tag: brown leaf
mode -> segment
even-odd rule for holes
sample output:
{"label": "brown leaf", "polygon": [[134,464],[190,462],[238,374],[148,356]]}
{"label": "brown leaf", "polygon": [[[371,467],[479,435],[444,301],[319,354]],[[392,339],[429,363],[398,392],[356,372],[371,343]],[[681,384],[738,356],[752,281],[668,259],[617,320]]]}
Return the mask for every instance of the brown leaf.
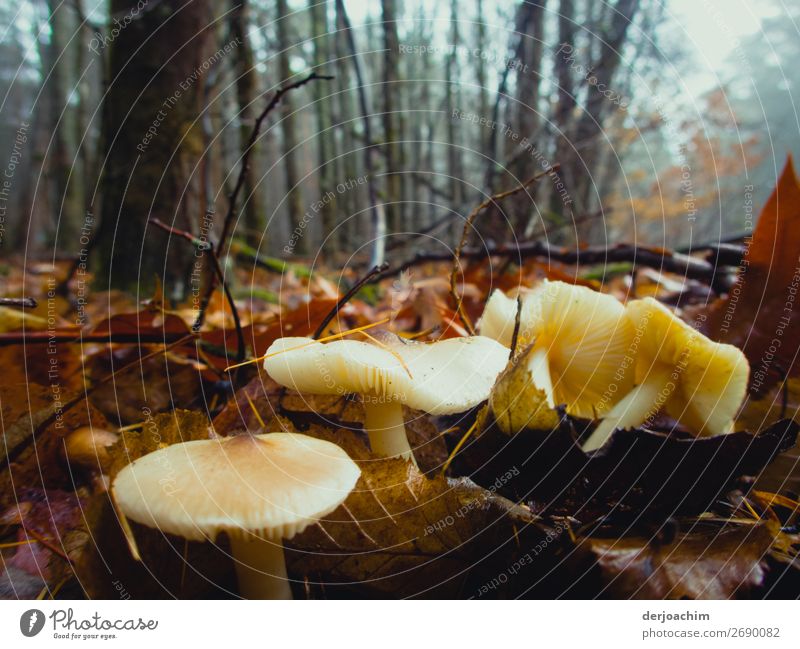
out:
{"label": "brown leaf", "polygon": [[733,344],[743,349],[751,365],[751,390],[758,393],[772,386],[783,372],[795,374],[800,370],[800,365],[795,364],[797,341],[800,337],[800,320],[794,312],[798,283],[798,260],[800,256],[800,186],[790,156],[774,190],[761,212],[751,240],[746,241],[746,251],[737,281],[728,296],[717,301],[710,309],[704,329],[709,336],[722,342]]}
{"label": "brown leaf", "polygon": [[14,525],[17,533],[11,538],[22,544],[4,553],[0,575],[0,598],[36,598],[45,587],[52,592],[72,576],[71,559],[77,557],[88,538],[83,522],[83,506],[87,492],[74,493],[55,489],[48,490],[25,488],[17,490],[18,502],[3,516],[8,519],[13,512],[18,513]]}
{"label": "brown leaf", "polygon": [[690,530],[679,534],[671,542],[663,543],[656,537],[650,538],[627,537],[610,539],[586,538],[579,540],[579,547],[593,554],[600,573],[600,595],[614,598],[655,599],[724,599],[747,595],[748,591],[761,585],[765,577],[764,560],[770,549],[773,537],[765,524],[716,525],[697,523]]}
{"label": "brown leaf", "polygon": [[342,507],[288,543],[293,550],[287,557],[290,573],[301,576],[309,582],[323,584],[326,593],[336,586],[358,585],[361,594],[372,592],[395,597],[447,597],[476,595],[481,584],[495,576],[519,555],[546,536],[549,528],[539,523],[527,508],[520,507],[466,480],[450,480],[443,477],[427,478],[409,463],[399,459],[361,461],[362,475],[355,489]]}
{"label": "brown leaf", "polygon": [[82,477],[71,473],[63,460],[63,439],[68,433],[77,428],[90,425],[102,428],[109,428],[104,416],[79,394],[63,389],[58,383],[44,386],[32,384],[0,387],[1,426],[4,440],[0,447],[0,508],[14,503],[15,491],[21,486],[44,489],[58,489],[73,490]]}
{"label": "brown leaf", "polygon": [[[95,383],[89,399],[110,420],[121,426],[141,422],[145,417],[145,412],[158,413],[178,407],[198,406],[202,403],[204,382],[202,374],[194,360],[168,352],[146,357],[153,351],[161,352],[161,348],[154,346],[128,346],[120,347],[108,346],[86,359],[85,373]],[[106,380],[115,372],[113,380]]]}

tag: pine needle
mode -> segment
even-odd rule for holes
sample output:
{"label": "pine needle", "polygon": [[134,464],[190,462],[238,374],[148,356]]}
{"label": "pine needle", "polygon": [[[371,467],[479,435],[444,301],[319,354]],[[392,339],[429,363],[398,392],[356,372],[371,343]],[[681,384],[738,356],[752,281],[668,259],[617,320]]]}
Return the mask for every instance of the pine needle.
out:
{"label": "pine needle", "polygon": [[284,353],[301,349],[319,343],[327,342],[369,329],[386,323],[390,321],[388,317],[373,323],[334,334],[315,340],[270,354],[266,354],[260,357],[229,366],[225,368],[226,372],[233,369],[249,364],[255,363]]}
{"label": "pine needle", "polygon": [[360,332],[366,337],[377,345],[386,350],[396,358],[397,358],[405,370],[409,377],[413,380],[413,377],[411,373],[409,368],[404,360],[399,353],[392,349],[387,345],[369,334],[365,331]]}
{"label": "pine needle", "polygon": [[249,395],[245,391],[245,396],[252,411],[260,425],[262,429],[266,429],[265,423],[256,408],[254,404]]}
{"label": "pine needle", "polygon": [[448,458],[442,467],[441,474],[444,475],[449,467],[455,456],[465,443],[472,434],[477,427],[478,423],[477,419],[457,444]]}
{"label": "pine needle", "polygon": [[9,542],[0,544],[0,549],[7,549],[40,542],[35,538],[31,539],[27,539],[22,541]]}

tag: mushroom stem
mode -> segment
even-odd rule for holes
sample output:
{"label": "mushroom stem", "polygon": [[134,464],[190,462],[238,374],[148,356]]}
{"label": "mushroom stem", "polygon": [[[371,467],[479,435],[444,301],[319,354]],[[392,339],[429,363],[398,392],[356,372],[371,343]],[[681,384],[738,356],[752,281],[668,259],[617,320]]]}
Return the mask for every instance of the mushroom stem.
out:
{"label": "mushroom stem", "polygon": [[373,402],[367,397],[364,402],[366,416],[364,425],[369,438],[371,449],[375,454],[387,457],[399,457],[416,462],[407,439],[401,404],[397,401],[383,402]]}
{"label": "mushroom stem", "polygon": [[616,429],[629,429],[640,425],[663,407],[676,387],[671,378],[672,368],[665,366],[652,368],[644,381],[633,389],[615,405],[587,440],[582,447],[585,452],[596,450],[602,446]]}
{"label": "mushroom stem", "polygon": [[253,538],[244,539],[235,537],[230,539],[231,547],[236,569],[239,588],[241,596],[247,599],[288,600],[293,599],[289,580],[287,576],[282,542]]}
{"label": "mushroom stem", "polygon": [[534,348],[529,358],[528,367],[535,386],[545,392],[549,408],[555,408],[552,379],[549,367],[549,362],[547,350],[542,348]]}

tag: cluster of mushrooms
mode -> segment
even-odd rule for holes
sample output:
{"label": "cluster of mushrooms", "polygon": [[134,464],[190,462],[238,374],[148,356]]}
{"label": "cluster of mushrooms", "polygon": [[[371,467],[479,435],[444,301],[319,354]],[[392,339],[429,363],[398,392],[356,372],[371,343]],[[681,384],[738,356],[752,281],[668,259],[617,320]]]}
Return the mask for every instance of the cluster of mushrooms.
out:
{"label": "cluster of mushrooms", "polygon": [[[546,394],[550,407],[561,405],[573,416],[602,420],[583,446],[588,451],[601,447],[615,429],[637,428],[662,410],[698,436],[730,433],[733,419],[745,395],[749,369],[743,354],[735,347],[711,341],[650,298],[622,304],[612,296],[561,282],[546,282],[522,298],[513,299],[495,290],[478,325],[480,335],[427,343],[411,342],[389,334],[368,341],[342,340],[325,343],[307,338],[289,337],[276,340],[265,354],[265,370],[277,383],[307,395],[360,395],[365,411],[364,427],[375,456],[414,458],[406,436],[403,405],[435,415],[462,413],[486,400],[500,372],[506,367],[518,318],[517,348],[528,350],[525,356],[532,382]],[[191,540],[215,540],[221,532],[229,536],[241,595],[248,598],[292,598],[281,544],[337,508],[355,487],[360,469],[340,446],[301,434],[276,432],[187,442],[160,449],[133,462],[117,474],[110,491],[118,509],[131,520]]]}

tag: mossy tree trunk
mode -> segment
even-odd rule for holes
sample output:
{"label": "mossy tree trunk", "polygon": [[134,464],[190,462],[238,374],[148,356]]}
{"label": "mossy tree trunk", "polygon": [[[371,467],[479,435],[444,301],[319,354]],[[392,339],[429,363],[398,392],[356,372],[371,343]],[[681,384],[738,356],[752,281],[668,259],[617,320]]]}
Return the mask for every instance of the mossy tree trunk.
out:
{"label": "mossy tree trunk", "polygon": [[176,296],[186,293],[195,253],[183,240],[171,238],[147,223],[150,216],[180,228],[194,230],[203,217],[184,207],[199,205],[200,181],[194,164],[202,154],[201,114],[204,108],[203,85],[207,74],[215,65],[223,65],[235,43],[224,50],[215,45],[216,30],[210,0],[171,0],[142,7],[137,0],[110,0],[110,14],[117,23],[112,23],[106,95],[103,106],[104,151],[101,222],[93,261],[98,285],[148,294],[156,276],[163,277],[166,294]]}

